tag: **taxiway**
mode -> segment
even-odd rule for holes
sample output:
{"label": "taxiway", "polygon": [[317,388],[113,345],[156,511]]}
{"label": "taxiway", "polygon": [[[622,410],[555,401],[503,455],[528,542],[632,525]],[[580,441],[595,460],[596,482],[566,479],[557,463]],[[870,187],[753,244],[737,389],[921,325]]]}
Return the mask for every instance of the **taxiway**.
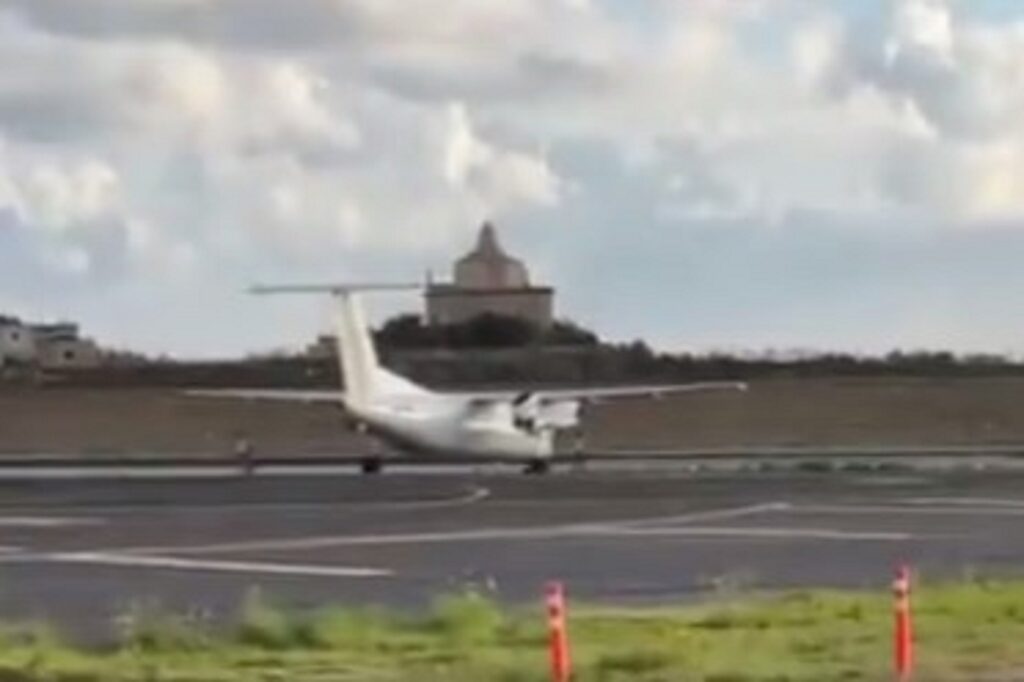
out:
{"label": "taxiway", "polygon": [[88,637],[110,631],[115,620],[133,602],[155,603],[174,610],[198,609],[229,619],[251,587],[257,586],[280,603],[302,608],[333,604],[378,604],[417,609],[442,592],[474,587],[515,603],[536,600],[546,579],[563,578],[574,597],[617,603],[679,600],[725,589],[812,586],[887,587],[893,565],[908,560],[927,577],[1024,574],[1024,474],[1014,471],[918,471],[839,473],[761,472],[699,472],[667,466],[633,470],[564,471],[547,477],[527,477],[500,470],[413,470],[376,477],[294,471],[245,478],[231,472],[193,476],[166,470],[153,477],[56,477],[9,476],[0,482],[0,608],[5,619],[44,618]]}

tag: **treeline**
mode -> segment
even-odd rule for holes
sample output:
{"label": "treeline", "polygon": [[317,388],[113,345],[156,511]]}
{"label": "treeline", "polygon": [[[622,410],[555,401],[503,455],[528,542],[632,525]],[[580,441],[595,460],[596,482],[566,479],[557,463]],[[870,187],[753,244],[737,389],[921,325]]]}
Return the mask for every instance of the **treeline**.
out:
{"label": "treeline", "polygon": [[396,365],[408,374],[436,384],[496,384],[520,381],[561,384],[621,383],[631,381],[656,382],[841,377],[899,377],[922,378],[1024,376],[1024,365],[1006,359],[987,356],[958,356],[944,352],[893,352],[882,357],[866,357],[843,354],[808,355],[797,358],[784,358],[768,354],[742,357],[723,353],[691,354],[656,353],[640,341],[626,344],[607,344],[575,349],[524,348],[516,352],[477,351],[420,353],[394,353],[393,358]]}
{"label": "treeline", "polygon": [[381,348],[394,350],[453,349],[497,349],[520,348],[533,345],[552,346],[596,346],[601,342],[596,334],[566,320],[555,321],[550,328],[541,329],[526,319],[485,313],[460,324],[444,325],[429,325],[424,323],[421,316],[412,314],[401,315],[387,320],[375,334],[376,341]]}
{"label": "treeline", "polygon": [[[831,354],[791,359],[741,357],[725,354],[659,354],[638,343],[581,347],[529,347],[514,349],[383,349],[384,361],[401,373],[435,386],[495,385],[513,383],[574,384],[610,384],[633,381],[660,382],[784,378],[857,377],[906,377],[923,378],[1024,376],[1024,365],[1009,361],[926,352],[894,353],[878,358]],[[46,373],[18,383],[121,387],[144,386],[185,387],[335,387],[340,381],[337,363],[331,358],[296,355],[220,362],[195,362],[163,360],[134,365]]]}
{"label": "treeline", "polygon": [[1015,360],[992,354],[957,355],[946,351],[894,351],[880,357],[838,353],[792,353],[770,352],[740,355],[725,353],[661,353],[653,351],[643,341],[621,344],[604,343],[595,333],[567,320],[557,321],[550,329],[540,330],[522,319],[485,314],[460,325],[427,326],[418,315],[404,315],[390,319],[376,333],[377,345],[408,373],[440,383],[483,383],[508,381],[607,382],[638,380],[666,381],[757,378],[762,377],[887,376],[922,377],[1024,375],[1024,365]]}
{"label": "treeline", "polygon": [[[374,333],[385,363],[411,378],[436,386],[500,385],[514,383],[553,384],[610,384],[626,382],[671,382],[779,378],[856,377],[906,377],[923,378],[1024,376],[1024,363],[997,355],[959,355],[943,351],[894,351],[881,357],[836,353],[805,353],[799,355],[769,352],[755,354],[655,352],[643,342],[605,343],[594,333],[566,320],[541,331],[519,319],[485,315],[461,325],[435,327],[426,325],[416,316],[404,315],[389,320]],[[218,362],[193,362],[160,359],[92,369],[51,373],[36,378],[35,383],[112,386],[237,387],[334,387],[342,380],[329,343],[326,354],[295,353]]]}

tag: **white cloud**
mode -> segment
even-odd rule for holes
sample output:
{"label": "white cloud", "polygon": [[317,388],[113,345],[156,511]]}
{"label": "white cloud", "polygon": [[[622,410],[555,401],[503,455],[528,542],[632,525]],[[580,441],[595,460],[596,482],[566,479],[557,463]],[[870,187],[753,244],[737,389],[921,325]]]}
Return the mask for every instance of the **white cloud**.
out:
{"label": "white cloud", "polygon": [[116,172],[107,164],[97,159],[86,159],[63,167],[48,163],[33,165],[22,185],[22,196],[29,215],[28,220],[44,227],[60,231],[79,229],[119,213],[122,200],[120,180]]}
{"label": "white cloud", "polygon": [[890,62],[899,58],[903,52],[920,50],[936,57],[944,62],[953,63],[954,32],[951,8],[944,0],[897,0],[893,20],[893,34],[887,46],[887,57]]}
{"label": "white cloud", "polygon": [[815,20],[809,21],[794,32],[790,48],[790,56],[795,74],[804,87],[829,89],[830,80],[837,77],[837,70],[841,69],[842,53],[847,39],[841,23],[833,17],[827,15]]}
{"label": "white cloud", "polygon": [[[746,229],[759,240],[789,229],[795,216],[818,215],[880,239],[904,221],[938,231],[992,224],[1019,229],[1024,202],[1024,22],[995,22],[947,0],[890,0],[886,14],[861,23],[840,3],[794,0],[667,0],[626,8],[597,0],[514,0],[506,2],[403,0],[90,0],[0,0],[0,127],[7,142],[0,152],[0,223],[0,236],[55,280],[105,278],[133,293],[183,272],[207,289],[262,275],[348,272],[388,262],[438,265],[487,216],[508,226],[572,224],[587,215],[587,238],[597,244],[616,244],[618,230],[636,230],[655,242],[696,229]],[[549,272],[560,273],[575,248],[550,256]],[[625,188],[614,193],[600,179],[619,172]],[[586,156],[588,145],[614,151],[596,161]],[[586,272],[566,286],[587,288]]]}
{"label": "white cloud", "polygon": [[543,158],[519,151],[500,148],[486,142],[477,135],[464,105],[454,104],[448,108],[444,161],[444,177],[454,188],[472,191],[489,212],[500,212],[520,204],[550,206],[558,203],[561,181]]}

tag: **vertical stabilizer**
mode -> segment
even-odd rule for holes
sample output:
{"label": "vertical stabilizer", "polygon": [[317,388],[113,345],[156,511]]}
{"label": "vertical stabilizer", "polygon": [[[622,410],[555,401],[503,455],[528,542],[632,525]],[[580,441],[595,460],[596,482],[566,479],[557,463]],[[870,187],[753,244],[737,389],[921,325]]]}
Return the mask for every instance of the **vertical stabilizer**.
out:
{"label": "vertical stabilizer", "polygon": [[427,393],[424,389],[409,381],[384,369],[380,365],[368,322],[362,306],[360,292],[420,289],[422,285],[414,284],[294,284],[292,285],[254,286],[251,291],[258,294],[330,294],[336,303],[336,318],[337,350],[344,383],[344,398],[347,405],[357,410],[365,410],[376,399],[386,396],[391,396]]}
{"label": "vertical stabilizer", "polygon": [[359,294],[354,291],[339,291],[334,294],[337,305],[337,318],[336,322],[338,351],[341,371],[344,378],[345,396],[346,402],[355,407],[364,407],[369,404],[374,396],[379,369],[379,362]]}

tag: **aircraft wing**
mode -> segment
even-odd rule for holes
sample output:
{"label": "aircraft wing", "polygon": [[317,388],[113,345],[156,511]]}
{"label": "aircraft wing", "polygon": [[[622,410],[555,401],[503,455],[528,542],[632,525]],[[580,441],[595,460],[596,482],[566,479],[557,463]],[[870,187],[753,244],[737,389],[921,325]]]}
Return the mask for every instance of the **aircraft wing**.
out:
{"label": "aircraft wing", "polygon": [[186,395],[197,397],[270,401],[313,403],[332,403],[341,404],[343,400],[343,394],[336,390],[241,389],[195,389],[185,391]]}
{"label": "aircraft wing", "polygon": [[492,392],[476,394],[462,394],[472,403],[485,404],[502,400],[509,400],[515,402],[523,402],[530,398],[546,403],[565,401],[596,402],[606,402],[616,400],[647,398],[660,398],[666,396],[687,393],[718,391],[745,391],[749,388],[745,382],[705,382],[701,383],[634,385],[602,387],[587,387],[556,389],[527,389],[517,392]]}
{"label": "aircraft wing", "polygon": [[706,382],[669,385],[644,385],[541,390],[534,392],[543,401],[578,400],[582,401],[599,402],[619,399],[642,398],[657,398],[676,394],[727,390],[732,391],[747,391],[747,384],[742,382]]}

